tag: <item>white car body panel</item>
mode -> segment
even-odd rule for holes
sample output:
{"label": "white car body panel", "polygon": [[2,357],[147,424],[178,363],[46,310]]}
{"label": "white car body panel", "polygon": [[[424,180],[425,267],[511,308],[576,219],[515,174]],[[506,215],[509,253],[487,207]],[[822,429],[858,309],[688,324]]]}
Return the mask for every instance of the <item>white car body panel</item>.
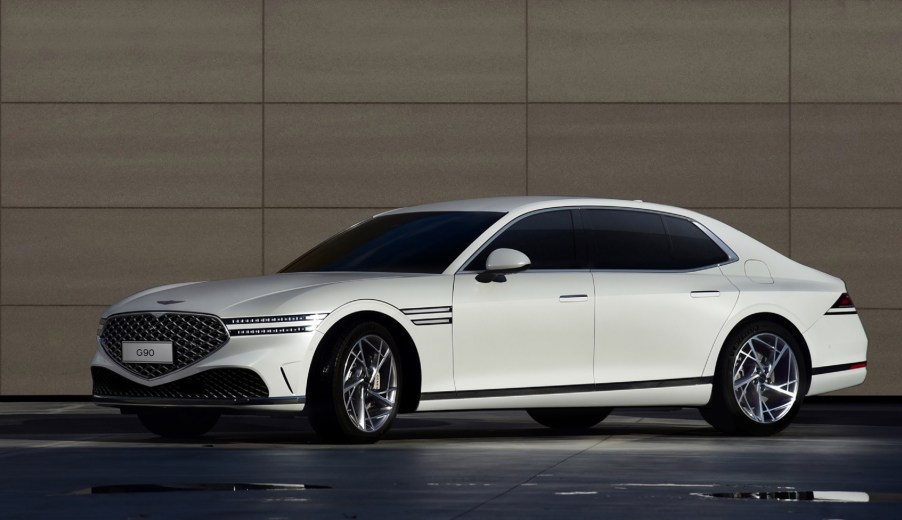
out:
{"label": "white car body panel", "polygon": [[[709,400],[719,353],[731,331],[746,318],[761,314],[777,315],[795,327],[807,345],[813,370],[809,395],[857,385],[864,381],[867,339],[857,314],[830,315],[828,311],[846,289],[843,281],[795,262],[726,224],[689,210],[635,201],[549,197],[506,197],[433,204],[389,211],[383,214],[432,211],[484,211],[507,212],[460,253],[441,274],[410,274],[353,272],[289,273],[242,279],[169,285],[137,293],[108,308],[102,317],[131,313],[202,313],[224,319],[303,315],[305,319],[289,325],[311,327],[307,332],[238,337],[235,331],[259,327],[252,322],[226,325],[233,336],[218,350],[191,365],[155,379],[145,379],[127,370],[100,345],[91,365],[148,388],[161,387],[215,368],[245,368],[258,373],[269,390],[269,399],[196,405],[269,412],[298,412],[304,409],[308,378],[317,349],[342,320],[362,312],[378,314],[393,322],[410,338],[417,352],[421,383],[418,410],[600,406],[702,406]],[[509,274],[505,283],[481,283],[462,268],[494,236],[521,216],[548,208],[627,208],[679,216],[696,221],[729,247],[737,258],[721,265],[689,272],[531,271]],[[188,406],[188,401],[112,399],[97,402],[113,406]],[[686,384],[656,382],[686,379]],[[717,296],[691,293],[717,291]]]}
{"label": "white car body panel", "polygon": [[454,311],[454,369],[456,389],[460,391],[487,389],[576,385],[593,383],[594,332],[593,327],[595,297],[590,272],[525,272],[508,276],[505,283],[478,283],[472,274],[455,275],[453,307]]}
{"label": "white car body panel", "polygon": [[[738,297],[738,291],[721,272],[718,267],[685,273],[647,272],[593,272],[596,288],[596,346],[595,367],[596,381],[601,383],[652,380],[698,378],[703,376],[702,370],[727,318],[731,314]],[[650,316],[655,320],[655,326],[649,326]]]}

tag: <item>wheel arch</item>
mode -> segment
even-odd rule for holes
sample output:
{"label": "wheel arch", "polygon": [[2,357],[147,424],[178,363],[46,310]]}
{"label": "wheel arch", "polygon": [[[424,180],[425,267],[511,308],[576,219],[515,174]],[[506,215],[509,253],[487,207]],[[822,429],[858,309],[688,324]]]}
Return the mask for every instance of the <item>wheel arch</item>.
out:
{"label": "wheel arch", "polygon": [[403,385],[399,409],[400,413],[412,412],[418,408],[421,393],[422,377],[422,370],[419,355],[415,344],[410,334],[398,320],[384,312],[376,310],[355,310],[343,316],[332,322],[317,345],[309,369],[306,392],[309,399],[316,399],[315,392],[311,383],[314,379],[313,372],[323,366],[324,358],[330,354],[335,342],[335,337],[346,331],[350,328],[364,322],[375,322],[387,328],[397,343],[401,360],[401,369]]}
{"label": "wheel arch", "polygon": [[731,339],[736,331],[746,326],[751,323],[759,321],[768,321],[776,323],[787,329],[793,336],[801,350],[805,367],[805,372],[807,375],[806,386],[802,395],[806,394],[810,385],[812,365],[810,348],[802,333],[793,321],[779,314],[772,312],[763,311],[751,314],[741,319],[730,327],[729,332],[725,334],[713,359],[714,363],[713,369],[709,372],[716,376],[722,365],[721,359],[728,343]]}

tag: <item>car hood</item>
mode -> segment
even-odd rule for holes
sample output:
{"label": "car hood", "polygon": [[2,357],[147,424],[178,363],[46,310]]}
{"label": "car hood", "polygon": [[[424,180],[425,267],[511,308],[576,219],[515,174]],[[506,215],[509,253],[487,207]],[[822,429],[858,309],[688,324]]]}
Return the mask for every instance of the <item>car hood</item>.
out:
{"label": "car hood", "polygon": [[[279,302],[290,300],[302,293],[321,286],[364,280],[423,276],[415,274],[377,273],[283,273],[274,275],[216,281],[196,282],[158,287],[135,294],[110,307],[104,314],[105,316],[127,312],[151,311],[156,312],[174,311],[207,313],[225,317],[234,317],[258,314],[257,309],[265,309],[269,312],[278,312]],[[328,312],[332,309],[311,309],[311,312]]]}

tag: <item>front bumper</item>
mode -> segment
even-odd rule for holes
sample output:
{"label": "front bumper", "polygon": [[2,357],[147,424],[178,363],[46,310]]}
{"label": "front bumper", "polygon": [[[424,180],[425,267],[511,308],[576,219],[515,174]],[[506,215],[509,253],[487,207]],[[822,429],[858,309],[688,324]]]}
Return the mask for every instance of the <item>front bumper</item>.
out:
{"label": "front bumper", "polygon": [[280,413],[300,413],[304,408],[307,376],[315,342],[320,336],[318,332],[239,337],[232,337],[223,347],[198,362],[155,379],[145,379],[124,368],[101,347],[97,351],[92,362],[93,394],[95,403],[102,406],[111,406],[124,409],[143,406],[166,407],[210,407],[239,412]]}

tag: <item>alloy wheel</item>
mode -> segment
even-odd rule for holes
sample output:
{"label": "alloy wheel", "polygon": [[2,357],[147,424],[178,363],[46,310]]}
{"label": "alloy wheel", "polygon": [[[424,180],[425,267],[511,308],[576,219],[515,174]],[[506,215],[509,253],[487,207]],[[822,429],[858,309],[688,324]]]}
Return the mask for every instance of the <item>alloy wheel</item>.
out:
{"label": "alloy wheel", "polygon": [[396,364],[389,344],[378,335],[370,334],[359,338],[348,351],[343,370],[343,400],[345,410],[350,421],[358,430],[368,433],[375,432],[391,419],[397,406],[398,390],[398,378]]}
{"label": "alloy wheel", "polygon": [[779,335],[767,332],[757,334],[749,338],[736,353],[733,368],[733,392],[737,405],[747,417],[759,424],[769,424],[778,422],[791,410],[798,397],[800,379],[798,361],[791,346]]}

